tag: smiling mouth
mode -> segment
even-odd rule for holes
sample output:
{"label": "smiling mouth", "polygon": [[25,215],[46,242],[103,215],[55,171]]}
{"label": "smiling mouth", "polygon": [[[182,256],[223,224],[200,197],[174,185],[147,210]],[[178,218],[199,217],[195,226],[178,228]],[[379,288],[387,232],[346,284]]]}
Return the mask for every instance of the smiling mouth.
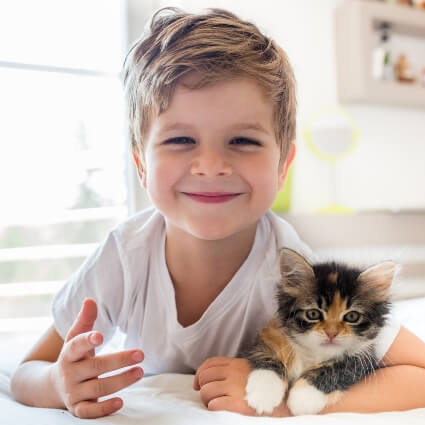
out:
{"label": "smiling mouth", "polygon": [[193,193],[181,192],[185,195],[191,199],[203,203],[220,203],[227,202],[241,195],[241,193],[235,193],[213,192],[207,192]]}
{"label": "smiling mouth", "polygon": [[187,192],[183,192],[184,194],[198,196],[216,197],[219,196],[233,196],[241,194],[239,193],[219,192],[197,192],[191,193]]}

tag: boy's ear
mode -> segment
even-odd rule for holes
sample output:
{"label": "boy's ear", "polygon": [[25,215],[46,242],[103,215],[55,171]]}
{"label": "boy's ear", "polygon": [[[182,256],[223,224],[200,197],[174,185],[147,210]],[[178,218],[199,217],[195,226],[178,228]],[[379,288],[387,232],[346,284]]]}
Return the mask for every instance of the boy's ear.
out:
{"label": "boy's ear", "polygon": [[281,190],[285,181],[289,168],[292,163],[294,159],[296,154],[296,150],[295,141],[293,141],[290,146],[288,154],[286,159],[283,165],[279,168],[278,185],[278,190]]}
{"label": "boy's ear", "polygon": [[137,170],[138,175],[141,183],[146,190],[146,173],[143,168],[142,162],[139,157],[138,153],[133,148],[132,153],[133,157]]}

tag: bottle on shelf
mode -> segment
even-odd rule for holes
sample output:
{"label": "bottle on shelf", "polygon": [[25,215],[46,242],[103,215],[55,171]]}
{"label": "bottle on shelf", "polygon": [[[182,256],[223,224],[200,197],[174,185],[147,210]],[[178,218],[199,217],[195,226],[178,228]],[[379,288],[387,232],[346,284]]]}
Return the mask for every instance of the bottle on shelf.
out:
{"label": "bottle on shelf", "polygon": [[390,24],[387,22],[383,22],[379,25],[380,37],[380,41],[378,46],[374,49],[372,57],[372,75],[374,79],[379,80],[394,80],[393,67],[391,61],[390,42],[390,34],[389,36]]}

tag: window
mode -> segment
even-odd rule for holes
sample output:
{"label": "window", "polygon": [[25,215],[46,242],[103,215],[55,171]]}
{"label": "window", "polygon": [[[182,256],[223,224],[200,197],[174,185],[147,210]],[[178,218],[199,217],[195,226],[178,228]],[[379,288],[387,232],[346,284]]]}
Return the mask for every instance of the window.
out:
{"label": "window", "polygon": [[117,0],[75,0],[71,1],[41,0],[35,1],[5,0],[0,5],[0,39],[8,41],[0,43],[0,320],[0,339],[16,342],[29,337],[35,340],[51,321],[50,307],[53,296],[64,282],[116,224],[128,215],[127,165],[128,153],[120,72],[126,49],[124,2]]}

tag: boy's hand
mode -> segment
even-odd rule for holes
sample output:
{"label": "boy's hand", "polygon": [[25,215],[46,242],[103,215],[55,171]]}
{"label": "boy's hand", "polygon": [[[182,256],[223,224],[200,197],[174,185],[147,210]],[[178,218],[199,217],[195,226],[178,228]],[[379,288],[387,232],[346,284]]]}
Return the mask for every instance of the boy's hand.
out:
{"label": "boy's hand", "polygon": [[94,300],[86,299],[79,314],[67,335],[62,349],[57,361],[53,365],[51,371],[52,382],[65,406],[71,413],[80,418],[95,418],[108,415],[120,409],[123,403],[121,399],[117,397],[100,402],[96,401],[98,398],[114,393],[138,381],[143,376],[143,371],[139,366],[111,377],[99,378],[99,375],[138,363],[143,360],[143,353],[139,350],[130,350],[96,357],[94,348],[102,343],[104,337],[98,332],[92,332],[93,326],[97,316],[97,307]]}
{"label": "boy's hand", "polygon": [[[193,388],[200,391],[201,400],[210,411],[225,410],[238,413],[245,415],[256,416],[256,411],[248,405],[245,399],[245,389],[251,369],[248,360],[240,358],[218,357],[208,359],[201,365],[197,371],[194,379]],[[273,411],[272,416],[284,417],[292,415],[284,402]]]}
{"label": "boy's hand", "polygon": [[193,388],[200,391],[201,400],[209,410],[226,410],[242,414],[256,416],[256,411],[249,406],[245,400],[245,389],[248,377],[251,370],[249,362],[245,359],[224,357],[216,357],[208,359],[201,365],[197,371],[194,379]]}

